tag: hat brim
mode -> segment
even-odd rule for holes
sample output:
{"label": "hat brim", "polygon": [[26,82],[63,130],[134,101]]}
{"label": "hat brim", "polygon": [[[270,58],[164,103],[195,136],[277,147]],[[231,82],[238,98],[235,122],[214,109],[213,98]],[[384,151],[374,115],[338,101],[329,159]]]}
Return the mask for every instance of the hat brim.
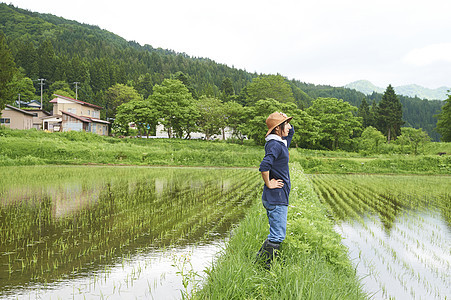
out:
{"label": "hat brim", "polygon": [[281,124],[285,122],[289,123],[292,119],[294,117],[287,117],[287,118],[278,123],[269,129],[268,130],[265,136],[266,137],[270,134],[272,130]]}

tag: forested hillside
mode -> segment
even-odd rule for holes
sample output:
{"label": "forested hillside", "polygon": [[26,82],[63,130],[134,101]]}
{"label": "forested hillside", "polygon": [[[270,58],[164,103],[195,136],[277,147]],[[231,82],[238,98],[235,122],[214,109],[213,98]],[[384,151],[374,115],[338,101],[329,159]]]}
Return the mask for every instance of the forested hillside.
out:
{"label": "forested hillside", "polygon": [[[195,99],[202,95],[219,98],[224,101],[233,100],[245,106],[250,99],[247,87],[259,74],[252,73],[222,64],[206,58],[191,57],[186,54],[160,48],[156,49],[149,45],[141,45],[133,41],[128,41],[112,33],[92,25],[83,24],[47,14],[36,13],[17,8],[0,2],[0,30],[4,33],[15,62],[25,76],[32,79],[38,96],[40,88],[38,79],[45,79],[43,88],[44,100],[48,100],[55,91],[68,88],[74,92],[76,88],[80,99],[105,107],[109,105],[105,96],[108,89],[116,84],[123,84],[131,86],[145,99],[153,93],[153,87],[162,83],[165,78],[180,78],[192,93]],[[302,110],[311,106],[313,101],[319,97],[328,97],[341,99],[358,107],[365,95],[352,89],[304,83],[300,81],[286,79],[292,91],[295,105]],[[407,125],[425,129],[434,140],[438,140],[438,135],[433,130],[437,120],[432,116],[439,112],[442,103],[400,96],[403,107],[403,118]],[[368,102],[379,101],[381,94],[375,94]]]}

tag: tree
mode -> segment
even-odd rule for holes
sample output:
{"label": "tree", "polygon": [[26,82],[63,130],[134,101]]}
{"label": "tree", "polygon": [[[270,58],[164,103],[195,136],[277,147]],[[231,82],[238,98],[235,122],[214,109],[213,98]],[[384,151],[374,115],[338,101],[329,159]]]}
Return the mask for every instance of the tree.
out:
{"label": "tree", "polygon": [[221,85],[221,90],[224,102],[225,101],[227,101],[231,96],[235,95],[235,90],[234,92],[233,84],[230,78],[228,77],[224,78]]}
{"label": "tree", "polygon": [[106,92],[104,98],[105,98],[105,102],[106,118],[114,118],[116,114],[116,110],[119,105],[135,100],[142,100],[142,96],[132,87],[121,84],[116,84],[109,88]]}
{"label": "tree", "polygon": [[337,149],[340,144],[345,144],[353,133],[361,128],[361,118],[354,116],[354,112],[358,109],[343,100],[334,98],[318,98],[313,101],[312,106],[307,109],[307,113],[312,116],[318,121],[320,122],[320,129],[319,138],[327,148],[334,150]]}
{"label": "tree", "polygon": [[71,90],[69,85],[67,82],[63,81],[56,81],[49,86],[49,94],[51,95],[56,94],[69,97],[71,98],[75,98],[75,92]]}
{"label": "tree", "polygon": [[241,106],[243,105],[234,101],[229,101],[224,107],[224,112],[226,121],[226,125],[232,130],[232,136],[241,140],[241,143],[243,143],[245,136],[244,132],[246,128],[246,123],[249,113],[247,112],[250,108]]}
{"label": "tree", "polygon": [[[194,100],[188,89],[181,81],[174,79],[165,79],[161,85],[155,85],[153,94],[150,97],[155,104],[156,108],[161,114],[161,122],[164,126],[168,134],[171,138],[173,129],[177,137],[183,137],[184,131],[185,129],[190,130],[193,128],[197,119],[197,113],[192,104]],[[190,132],[186,132],[188,136]]]}
{"label": "tree", "polygon": [[409,127],[403,127],[401,130],[402,133],[398,140],[398,143],[402,145],[402,146],[407,145],[409,146],[411,152],[415,155],[417,155],[419,146],[424,146],[425,143],[430,142],[430,138],[426,132],[421,129],[417,129]]}
{"label": "tree", "polygon": [[392,139],[396,141],[396,137],[401,134],[401,127],[404,123],[402,120],[402,106],[392,86],[390,84],[386,90],[378,106],[377,113],[378,128],[384,133],[387,138],[388,144]]}
{"label": "tree", "polygon": [[290,122],[294,127],[296,133],[293,137],[292,143],[297,147],[308,148],[313,148],[317,143],[320,130],[320,122],[313,117],[309,115],[306,111],[299,109],[295,109],[291,115],[293,118],[291,122]]}
{"label": "tree", "polygon": [[283,76],[279,75],[267,75],[263,76],[260,76],[254,79],[247,87],[247,93],[248,97],[247,101],[247,105],[252,106],[258,101],[264,99],[270,98],[275,100],[281,103],[294,103],[294,98],[292,90],[288,82]]}
{"label": "tree", "polygon": [[153,85],[152,77],[150,73],[145,73],[147,74],[141,75],[139,76],[134,85],[134,88],[142,95],[144,99],[147,99],[152,93],[154,83]]}
{"label": "tree", "polygon": [[219,134],[221,129],[225,127],[225,123],[224,110],[222,101],[216,98],[203,96],[197,101],[196,105],[199,115],[197,122],[198,127],[201,132],[205,134],[207,140],[209,140],[211,136],[215,134]]}
{"label": "tree", "polygon": [[128,134],[129,126],[130,123],[134,123],[139,131],[140,135],[149,136],[155,129],[159,119],[160,113],[156,109],[154,104],[150,98],[146,100],[131,100],[130,102],[124,103],[117,107],[117,111],[115,120],[113,126],[115,132],[126,135]]}
{"label": "tree", "polygon": [[371,113],[370,108],[365,98],[364,97],[358,109],[358,111],[357,116],[362,118],[362,126],[363,128],[367,128],[368,126],[372,126]]}
{"label": "tree", "polygon": [[192,95],[194,99],[197,99],[198,97],[196,92],[192,84],[191,85],[191,80],[190,80],[188,75],[184,74],[185,73],[178,71],[173,77],[173,79],[176,79],[182,82],[187,88]]}
{"label": "tree", "polygon": [[305,93],[305,92],[295,85],[295,81],[293,79],[290,83],[293,94],[295,101],[296,105],[301,109],[305,109],[310,106],[313,100],[310,96]]}
{"label": "tree", "polygon": [[367,126],[364,130],[359,140],[359,147],[360,149],[370,153],[378,153],[380,145],[383,144],[386,139],[384,135],[379,131],[375,128],[371,126]]}
{"label": "tree", "polygon": [[442,107],[441,112],[437,115],[436,116],[438,120],[436,129],[441,135],[441,141],[446,142],[451,142],[451,93],[445,101],[444,100],[445,104]]}
{"label": "tree", "polygon": [[[56,67],[55,59],[55,55],[54,48],[50,40],[46,39],[40,46],[38,50],[39,58],[38,67],[39,65],[39,77],[52,81],[54,81],[54,75]],[[59,77],[55,79],[60,79]]]}
{"label": "tree", "polygon": [[248,137],[253,139],[258,145],[265,145],[265,135],[268,129],[265,122],[267,117],[272,113],[278,111],[284,112],[288,115],[292,115],[292,112],[296,109],[296,105],[293,103],[281,103],[276,100],[270,98],[259,100],[253,107],[249,107],[247,111],[247,116],[248,122],[244,125],[243,131]]}
{"label": "tree", "polygon": [[68,82],[72,83],[75,82],[86,82],[86,79],[87,81],[89,75],[89,71],[88,67],[86,63],[80,59],[79,55],[75,55],[68,63],[68,67],[67,72],[68,72],[67,77]]}
{"label": "tree", "polygon": [[[12,85],[14,89],[14,91],[16,98],[20,93],[20,97],[21,101],[32,100],[35,96],[35,88],[31,79],[27,77],[22,77],[23,75],[18,73],[17,74],[14,78],[14,82]],[[18,76],[22,78],[17,78]]]}
{"label": "tree", "polygon": [[38,54],[32,42],[30,41],[23,41],[19,43],[17,51],[16,58],[17,65],[21,66],[24,69],[25,75],[33,79],[36,79],[38,75],[38,68],[39,70],[38,63],[39,59],[38,58]]}
{"label": "tree", "polygon": [[8,103],[12,103],[15,96],[15,92],[13,82],[14,77],[18,71],[15,65],[13,57],[11,52],[6,42],[6,39],[2,31],[0,29],[0,111],[3,110]]}

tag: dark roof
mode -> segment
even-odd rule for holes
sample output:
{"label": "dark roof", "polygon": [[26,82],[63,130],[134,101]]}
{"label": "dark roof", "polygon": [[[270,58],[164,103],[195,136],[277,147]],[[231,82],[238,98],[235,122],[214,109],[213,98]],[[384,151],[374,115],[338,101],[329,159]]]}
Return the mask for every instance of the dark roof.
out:
{"label": "dark roof", "polygon": [[59,95],[57,94],[52,94],[57,97],[51,100],[50,103],[56,103],[57,101],[57,98],[61,98],[64,99],[74,102],[79,103],[79,104],[95,108],[99,109],[103,109],[102,107],[89,103],[79,100],[64,96]]}
{"label": "dark roof", "polygon": [[72,113],[67,112],[63,111],[60,112],[63,114],[65,114],[70,116],[81,121],[86,123],[90,123],[91,121],[91,120],[85,117],[79,116]]}
{"label": "dark roof", "polygon": [[27,115],[34,116],[34,114],[24,110],[18,108],[7,104],[6,103],[6,107],[13,110],[20,112]]}

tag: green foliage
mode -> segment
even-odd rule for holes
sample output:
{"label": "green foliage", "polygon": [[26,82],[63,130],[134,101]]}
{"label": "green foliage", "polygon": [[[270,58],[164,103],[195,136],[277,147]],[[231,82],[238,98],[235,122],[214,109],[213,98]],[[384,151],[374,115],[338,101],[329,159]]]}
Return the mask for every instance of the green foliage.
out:
{"label": "green foliage", "polygon": [[75,99],[76,95],[74,91],[71,90],[69,85],[67,82],[63,81],[57,81],[53,83],[52,83],[49,88],[49,92],[51,95],[56,94],[69,97]]}
{"label": "green foliage", "polygon": [[371,126],[375,127],[376,125],[374,113],[374,111],[370,109],[370,107],[367,102],[365,97],[364,97],[360,106],[359,105],[357,116],[362,118],[362,127],[365,128]]}
{"label": "green foliage", "polygon": [[150,98],[146,100],[132,100],[129,102],[121,104],[117,109],[117,112],[113,127],[115,134],[122,135],[129,135],[129,124],[131,123],[135,124],[138,130],[138,134],[148,136],[155,132],[158,121],[160,117],[160,113],[155,109],[155,104]]}
{"label": "green foliage", "polygon": [[[242,145],[225,142],[209,142],[194,140],[164,139],[118,138],[100,136],[91,133],[79,132],[50,133],[34,130],[13,130],[0,126],[0,165],[59,164],[122,164],[145,165],[225,166],[257,167],[265,153],[263,147],[246,142]],[[411,156],[403,154],[395,154],[401,152],[400,145],[392,144],[382,144],[380,151],[389,154],[373,156],[358,153],[290,148],[290,161],[299,163],[307,173],[383,173],[412,174],[449,174],[451,170],[451,155],[445,155],[439,156],[438,153],[451,153],[451,143],[429,143],[424,146],[424,155]]]}
{"label": "green foliage", "polygon": [[378,127],[384,134],[387,138],[388,144],[392,139],[396,141],[396,137],[401,134],[401,127],[404,123],[402,120],[402,105],[394,91],[393,87],[389,85],[386,90],[377,108],[377,113],[376,118],[378,123]]}
{"label": "green foliage", "polygon": [[199,116],[196,122],[200,131],[205,134],[205,137],[208,141],[212,135],[220,133],[220,130],[226,126],[225,110],[224,106],[220,99],[214,98],[210,98],[203,95],[196,103]]}
{"label": "green foliage", "polygon": [[0,112],[4,109],[5,105],[11,103],[14,96],[14,90],[13,81],[14,77],[17,72],[14,61],[13,57],[6,42],[5,34],[0,30],[0,85]]}
{"label": "green foliage", "polygon": [[186,86],[181,81],[174,79],[165,79],[161,85],[155,85],[153,95],[150,97],[154,104],[156,109],[161,113],[161,122],[168,133],[169,137],[172,137],[174,131],[175,135],[180,138],[184,137],[185,132],[188,136],[195,128],[195,123],[198,117],[198,113],[194,106],[194,99]]}
{"label": "green foliage", "polygon": [[265,122],[267,117],[272,113],[277,111],[281,111],[286,113],[287,115],[291,115],[291,111],[293,111],[296,107],[294,103],[281,103],[276,100],[269,98],[265,98],[267,99],[259,100],[252,108],[251,106],[247,112],[248,114],[248,120],[243,131],[247,136],[255,141],[257,145],[265,145],[265,135],[268,130]]}
{"label": "green foliage", "polygon": [[233,87],[233,84],[230,78],[227,77],[222,81],[221,88],[222,95],[224,99],[225,100],[229,99],[231,96],[235,95],[235,91]]}
{"label": "green foliage", "polygon": [[441,141],[447,142],[451,142],[451,94],[447,97],[449,98],[444,101],[445,103],[441,111],[437,116],[438,121],[437,124],[437,130],[441,135]]}
{"label": "green foliage", "polygon": [[[339,174],[362,173],[393,174],[449,174],[451,171],[451,158],[448,154],[444,156],[432,155],[411,156],[398,154],[383,155],[379,155],[375,157],[349,157],[337,155],[337,152],[332,152],[328,155],[333,155],[334,157],[321,156],[317,155],[300,155],[295,151],[291,151],[290,161],[297,162],[303,167],[306,173],[325,174]],[[389,148],[395,145],[388,144]]]}
{"label": "green foliage", "polygon": [[226,121],[226,125],[232,130],[232,137],[239,139],[243,143],[245,137],[244,133],[246,129],[246,125],[248,118],[250,108],[244,107],[240,104],[234,101],[228,101],[224,106],[224,112]]}
{"label": "green foliage", "polygon": [[14,91],[15,96],[19,94],[20,94],[20,97],[21,101],[29,101],[34,100],[35,96],[35,89],[33,85],[33,81],[29,78],[27,77],[23,77],[23,75],[19,73],[16,73],[13,80],[12,84]]}
{"label": "green foliage", "polygon": [[380,148],[381,146],[386,140],[383,134],[375,128],[371,126],[367,127],[366,127],[362,134],[360,138],[359,145],[359,149],[365,153],[380,153]]}
{"label": "green foliage", "polygon": [[290,123],[294,126],[295,133],[292,140],[293,145],[297,147],[308,148],[316,148],[319,141],[318,137],[320,133],[321,129],[321,123],[313,117],[309,115],[305,110],[295,109],[290,116],[294,117]]}
{"label": "green foliage", "polygon": [[354,116],[354,112],[358,109],[356,107],[352,106],[347,102],[333,98],[319,98],[314,101],[313,102],[312,106],[307,109],[307,113],[320,122],[320,126],[319,139],[323,145],[330,149],[334,150],[348,142],[350,137],[361,128],[361,118]]}
{"label": "green foliage", "polygon": [[416,155],[419,153],[419,147],[423,148],[426,143],[430,142],[430,138],[426,132],[421,129],[417,129],[406,127],[401,128],[402,135],[398,138],[397,143],[401,145],[401,148],[407,147],[408,148],[407,152]]}
{"label": "green foliage", "polygon": [[58,62],[57,59],[52,42],[48,39],[43,41],[43,42],[37,50],[38,54],[38,65],[39,69],[38,78],[44,78],[51,81],[57,81],[62,79],[55,76],[57,74],[57,66]]}
{"label": "green foliage", "polygon": [[106,114],[107,118],[114,118],[116,114],[117,107],[125,103],[132,101],[137,101],[142,100],[142,96],[139,94],[137,92],[133,87],[127,86],[123,84],[116,84],[109,88],[105,94],[105,104]]}
{"label": "green foliage", "polygon": [[248,84],[246,89],[248,97],[247,101],[247,105],[252,105],[256,104],[260,100],[269,99],[273,99],[281,103],[294,103],[294,99],[293,92],[289,85],[287,81],[283,76],[279,75],[267,75],[263,76],[256,77],[250,84]]}
{"label": "green foliage", "polygon": [[293,80],[289,82],[289,83],[292,89],[293,95],[294,96],[296,105],[301,109],[305,109],[310,106],[314,99],[311,97],[297,86],[296,87],[296,82],[297,81]]}

